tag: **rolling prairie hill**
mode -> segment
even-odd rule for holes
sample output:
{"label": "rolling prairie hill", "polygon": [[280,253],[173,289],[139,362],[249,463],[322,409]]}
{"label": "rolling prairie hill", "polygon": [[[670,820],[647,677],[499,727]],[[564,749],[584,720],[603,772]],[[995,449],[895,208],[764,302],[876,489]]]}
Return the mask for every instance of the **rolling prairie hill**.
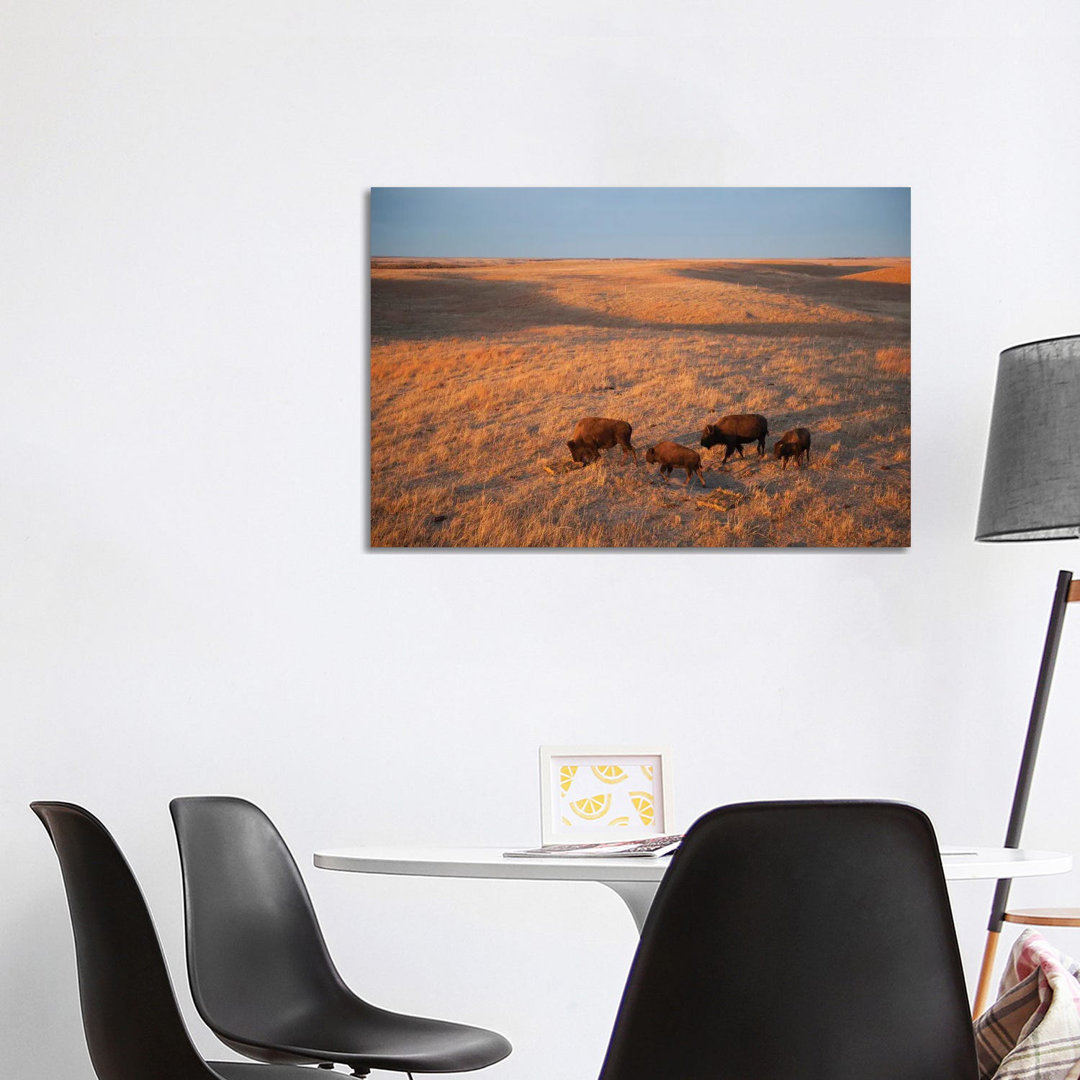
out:
{"label": "rolling prairie hill", "polygon": [[[906,259],[754,260],[456,260],[375,258],[371,265],[371,540],[372,547],[558,547],[907,546],[910,534],[910,261]],[[637,465],[615,448],[587,468],[572,468],[566,443],[579,417],[623,418],[632,425]],[[761,413],[769,419],[768,456],[759,459],[754,445],[722,466],[723,447],[706,450],[697,445],[704,424],[740,411]],[[707,489],[678,473],[666,482],[645,460],[645,448],[668,438],[701,452]],[[774,439],[796,425],[812,431],[811,464],[783,469],[771,453]]]}

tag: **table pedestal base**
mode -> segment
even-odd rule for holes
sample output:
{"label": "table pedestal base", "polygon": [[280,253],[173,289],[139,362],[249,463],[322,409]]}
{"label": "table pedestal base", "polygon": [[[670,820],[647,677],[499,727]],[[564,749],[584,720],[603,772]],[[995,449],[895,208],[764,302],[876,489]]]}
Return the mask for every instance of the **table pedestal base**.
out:
{"label": "table pedestal base", "polygon": [[637,930],[640,935],[658,887],[659,882],[632,882],[604,881],[603,884],[619,895],[626,905],[634,920]]}

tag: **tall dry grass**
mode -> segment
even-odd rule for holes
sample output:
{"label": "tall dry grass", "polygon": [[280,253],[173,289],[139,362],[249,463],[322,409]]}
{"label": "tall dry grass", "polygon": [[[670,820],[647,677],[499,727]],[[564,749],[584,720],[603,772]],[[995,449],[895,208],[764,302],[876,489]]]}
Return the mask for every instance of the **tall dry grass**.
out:
{"label": "tall dry grass", "polygon": [[[514,261],[401,262],[375,259],[372,268],[371,429],[371,541],[374,546],[895,546],[908,544],[910,494],[909,303],[903,283],[847,276],[898,265],[896,260],[814,262]],[[789,427],[806,426],[813,432],[812,464],[801,470],[749,452],[720,467],[720,450],[703,451],[708,489],[664,480],[644,462],[644,448],[666,438],[696,447],[701,426],[725,413],[757,411],[769,417],[771,442]],[[562,471],[570,456],[565,444],[577,418],[608,415],[631,422],[640,463],[623,463],[616,449],[588,469]]]}

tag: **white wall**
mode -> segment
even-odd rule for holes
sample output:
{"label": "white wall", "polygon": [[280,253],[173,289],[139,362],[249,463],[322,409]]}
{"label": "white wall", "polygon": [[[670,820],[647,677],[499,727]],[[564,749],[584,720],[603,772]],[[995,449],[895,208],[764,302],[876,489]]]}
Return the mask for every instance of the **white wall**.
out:
{"label": "white wall", "polygon": [[[2,1035],[7,1068],[44,1058],[59,1076],[91,1077],[78,1018],[69,929],[54,856],[26,805],[33,797],[81,801],[112,826],[148,892],[184,1002],[178,872],[166,801],[177,793],[238,792],[266,806],[307,868],[313,848],[358,842],[521,843],[536,839],[535,749],[541,742],[670,741],[682,823],[713,804],[741,798],[850,795],[904,798],[929,810],[944,841],[998,843],[1002,836],[1056,570],[1080,567],[1075,545],[975,546],[972,538],[997,351],[1020,340],[1078,332],[1080,10],[1073,3],[559,3],[134,2],[14,1],[0,16],[0,99],[3,109],[0,527],[3,752]],[[381,184],[912,185],[914,230],[913,546],[899,552],[373,553],[366,551],[366,189]],[[635,937],[618,898],[595,886],[367,879],[307,871],[339,966],[377,1003],[489,1024],[511,1036],[517,1051],[487,1075],[504,1080],[596,1076]],[[1074,809],[1080,626],[1068,626],[1026,833],[1028,844],[1080,852],[1080,817]],[[952,890],[967,963],[976,967],[991,885],[971,882]],[[1077,875],[1016,885],[1030,903],[1080,901]],[[672,631],[694,642],[693,664],[657,646]],[[192,1017],[200,1047],[222,1052]]]}

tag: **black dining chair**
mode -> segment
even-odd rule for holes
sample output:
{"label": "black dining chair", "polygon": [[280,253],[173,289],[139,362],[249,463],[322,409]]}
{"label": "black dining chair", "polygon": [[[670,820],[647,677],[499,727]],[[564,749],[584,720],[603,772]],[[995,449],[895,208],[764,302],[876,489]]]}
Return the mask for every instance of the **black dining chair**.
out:
{"label": "black dining chair", "polygon": [[184,886],[189,981],[195,1005],[202,1018],[224,1043],[255,1060],[300,1063],[332,1062],[348,1066],[361,1076],[373,1069],[418,1073],[473,1071],[496,1063],[510,1054],[511,1044],[499,1034],[482,1028],[383,1010],[359,998],[344,983],[329,955],[303,879],[283,839],[267,816],[252,803],[233,797],[175,798],[170,805],[179,846]]}
{"label": "black dining chair", "polygon": [[[109,832],[91,813],[76,805],[57,802],[35,802],[30,805],[48,831],[59,859],[73,928],[84,1031],[92,1063],[99,1080],[310,1080],[311,1072],[294,1067],[205,1061],[194,1047],[182,1020],[150,913],[130,868]],[[42,1071],[37,1065],[23,1073]]]}
{"label": "black dining chair", "polygon": [[935,1080],[976,1080],[978,1072],[964,979],[938,846],[928,817],[910,806],[881,802],[780,802],[733,805],[708,812],[689,830],[659,888],[645,925],[612,1033],[600,1080]]}

